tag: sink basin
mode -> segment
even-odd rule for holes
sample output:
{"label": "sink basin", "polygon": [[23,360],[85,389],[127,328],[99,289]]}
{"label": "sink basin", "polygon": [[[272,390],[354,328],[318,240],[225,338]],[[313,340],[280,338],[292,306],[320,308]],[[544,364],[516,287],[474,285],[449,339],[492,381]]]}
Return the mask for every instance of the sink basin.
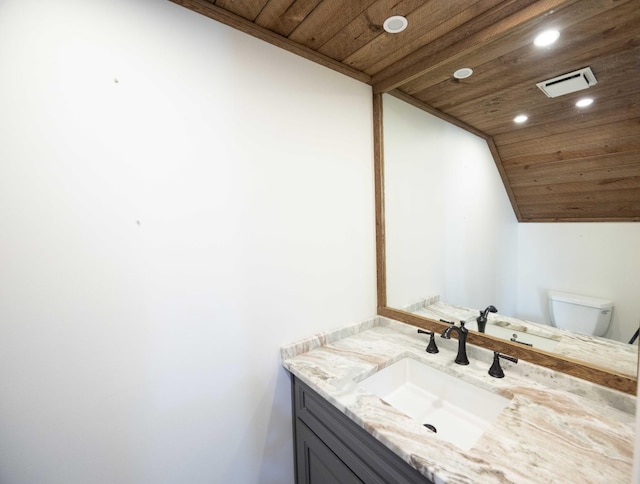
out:
{"label": "sink basin", "polygon": [[469,450],[490,426],[503,409],[509,404],[510,400],[453,376],[431,367],[411,358],[405,358],[383,369],[359,383],[361,387],[376,395],[395,408],[421,423],[431,425],[437,429],[436,436],[455,445],[463,450]]}

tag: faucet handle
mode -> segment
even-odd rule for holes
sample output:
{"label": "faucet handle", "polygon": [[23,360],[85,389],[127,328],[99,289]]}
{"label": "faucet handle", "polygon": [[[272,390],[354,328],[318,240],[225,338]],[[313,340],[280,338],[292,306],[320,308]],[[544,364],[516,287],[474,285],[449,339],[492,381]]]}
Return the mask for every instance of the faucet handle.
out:
{"label": "faucet handle", "polygon": [[427,330],[418,329],[417,332],[420,334],[425,334],[430,335],[430,338],[426,351],[427,352],[432,354],[439,353],[439,349],[437,347],[434,337],[434,332]]}
{"label": "faucet handle", "polygon": [[489,375],[496,378],[502,378],[505,376],[500,364],[499,360],[500,358],[508,360],[514,363],[518,362],[517,358],[502,354],[494,350],[494,355],[493,362],[488,372]]}

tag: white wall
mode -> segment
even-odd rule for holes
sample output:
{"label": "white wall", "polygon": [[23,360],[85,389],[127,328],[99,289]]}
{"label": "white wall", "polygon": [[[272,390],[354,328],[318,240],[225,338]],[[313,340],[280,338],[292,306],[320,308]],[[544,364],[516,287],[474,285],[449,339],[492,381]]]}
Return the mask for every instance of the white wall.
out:
{"label": "white wall", "polygon": [[613,320],[606,337],[627,343],[640,324],[640,293],[637,285],[640,280],[640,223],[537,223],[519,225],[518,316],[524,318],[549,324],[547,294],[550,289],[610,299],[614,302]]}
{"label": "white wall", "polygon": [[5,0],[0,7],[0,296],[0,483],[284,483],[293,481],[289,378],[279,364],[279,345],[318,331],[366,319],[376,314],[371,101],[371,88],[165,1],[129,0]]}
{"label": "white wall", "polygon": [[485,140],[386,94],[384,98],[385,205],[388,305],[400,308],[416,302],[424,297],[439,294],[443,301],[478,308],[494,303],[502,313],[516,314],[517,248],[517,222],[498,172]]}

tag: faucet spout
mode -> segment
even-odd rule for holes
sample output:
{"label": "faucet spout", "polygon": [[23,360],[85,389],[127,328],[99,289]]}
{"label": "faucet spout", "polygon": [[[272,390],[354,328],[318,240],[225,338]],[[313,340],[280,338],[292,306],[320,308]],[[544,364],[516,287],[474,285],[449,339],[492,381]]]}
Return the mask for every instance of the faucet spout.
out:
{"label": "faucet spout", "polygon": [[458,351],[457,355],[455,359],[455,363],[462,365],[468,365],[469,361],[466,352],[466,342],[468,331],[464,325],[464,321],[460,321],[460,326],[451,326],[445,329],[441,336],[445,339],[451,339],[451,333],[455,331],[458,337]]}
{"label": "faucet spout", "polygon": [[487,321],[487,316],[489,312],[494,313],[498,312],[497,311],[496,307],[492,305],[489,305],[485,310],[481,311],[480,310],[480,315],[477,317],[476,322],[477,320],[478,331],[485,334],[485,330]]}

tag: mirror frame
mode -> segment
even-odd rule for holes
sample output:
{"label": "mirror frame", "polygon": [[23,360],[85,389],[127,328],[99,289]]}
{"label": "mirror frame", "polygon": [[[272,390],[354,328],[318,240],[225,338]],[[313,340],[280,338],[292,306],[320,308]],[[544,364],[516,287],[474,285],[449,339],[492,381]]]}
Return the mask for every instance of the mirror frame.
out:
{"label": "mirror frame", "polygon": [[[383,93],[373,93],[374,180],[375,198],[377,296],[377,314],[421,328],[440,333],[449,326],[441,322],[387,306],[386,275],[386,248],[385,225],[384,179]],[[529,348],[485,334],[470,331],[466,340],[472,344],[513,356],[531,363],[564,373],[632,395],[636,395],[637,385],[637,378],[601,368],[582,361],[534,348]],[[493,155],[495,149],[492,138],[454,118],[432,108],[396,90],[387,93],[427,112],[483,138],[488,144]],[[512,200],[512,194],[507,190],[508,197]],[[504,180],[504,173],[500,172],[501,176]]]}

